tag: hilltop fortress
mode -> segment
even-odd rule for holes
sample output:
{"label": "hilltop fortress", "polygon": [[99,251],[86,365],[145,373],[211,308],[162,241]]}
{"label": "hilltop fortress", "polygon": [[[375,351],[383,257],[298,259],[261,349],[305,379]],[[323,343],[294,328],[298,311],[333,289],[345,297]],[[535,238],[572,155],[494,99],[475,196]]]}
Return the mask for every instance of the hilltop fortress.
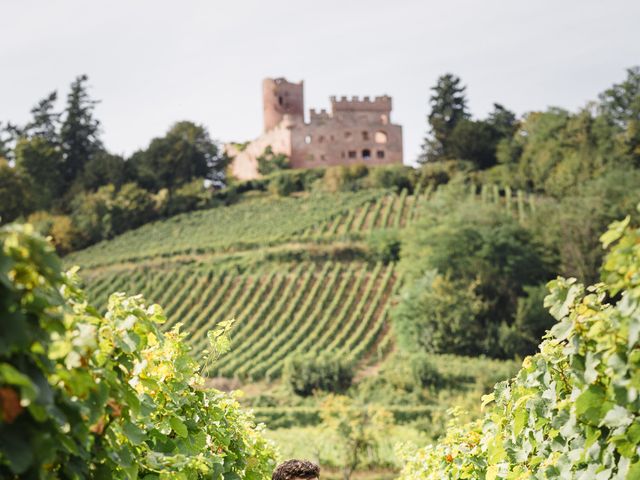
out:
{"label": "hilltop fortress", "polygon": [[231,172],[238,179],[251,179],[259,177],[257,159],[269,146],[274,153],[288,155],[292,168],[309,168],[360,163],[374,165],[402,163],[402,127],[391,123],[390,117],[392,106],[391,97],[385,95],[373,99],[353,97],[330,97],[331,111],[310,109],[308,123],[304,117],[304,105],[303,82],[292,83],[283,78],[263,80],[264,131],[260,137],[245,145],[225,144],[225,150],[232,159]]}

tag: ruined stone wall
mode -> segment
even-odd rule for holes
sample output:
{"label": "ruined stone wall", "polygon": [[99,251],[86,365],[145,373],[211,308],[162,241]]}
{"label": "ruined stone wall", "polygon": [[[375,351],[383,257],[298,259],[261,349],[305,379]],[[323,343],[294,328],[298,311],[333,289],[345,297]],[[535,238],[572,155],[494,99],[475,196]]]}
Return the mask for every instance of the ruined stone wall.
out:
{"label": "ruined stone wall", "polygon": [[230,168],[233,176],[241,180],[253,179],[259,177],[257,157],[261,155],[269,145],[275,154],[284,154],[290,157],[292,156],[291,141],[291,135],[290,131],[292,123],[292,118],[285,116],[282,122],[275,127],[248,144],[242,151],[235,144],[229,144],[225,145],[225,151],[232,159]]}

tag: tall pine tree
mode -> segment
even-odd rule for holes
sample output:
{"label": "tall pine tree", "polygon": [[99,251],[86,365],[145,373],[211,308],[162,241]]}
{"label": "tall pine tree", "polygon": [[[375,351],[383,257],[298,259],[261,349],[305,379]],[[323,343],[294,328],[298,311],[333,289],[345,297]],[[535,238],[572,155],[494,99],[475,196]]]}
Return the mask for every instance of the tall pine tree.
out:
{"label": "tall pine tree", "polygon": [[82,172],[85,165],[93,155],[102,149],[102,144],[99,137],[100,131],[100,122],[93,115],[95,106],[98,102],[89,97],[86,83],[89,78],[85,75],[81,75],[72,83],[70,93],[68,94],[66,107],[60,133],[64,156],[62,174],[68,188]]}
{"label": "tall pine tree", "polygon": [[430,89],[434,92],[430,98],[430,107],[431,111],[428,117],[428,122],[430,126],[430,132],[425,138],[422,148],[422,152],[419,160],[421,163],[446,159],[450,157],[448,141],[455,127],[461,120],[469,118],[469,114],[467,110],[465,91],[466,87],[461,85],[460,78],[452,74],[448,73],[439,77],[436,85]]}
{"label": "tall pine tree", "polygon": [[41,100],[31,111],[32,117],[31,121],[22,128],[17,129],[18,137],[14,147],[15,162],[16,167],[27,182],[32,191],[33,200],[32,205],[35,210],[50,210],[63,194],[65,185],[62,177],[63,163],[63,156],[59,132],[60,126],[60,114],[54,110],[58,94],[54,91]]}
{"label": "tall pine tree", "polygon": [[53,91],[43,99],[31,110],[32,118],[31,122],[25,126],[21,136],[35,136],[40,137],[53,144],[60,144],[59,129],[59,125],[61,114],[54,111],[55,104],[57,100],[57,92]]}

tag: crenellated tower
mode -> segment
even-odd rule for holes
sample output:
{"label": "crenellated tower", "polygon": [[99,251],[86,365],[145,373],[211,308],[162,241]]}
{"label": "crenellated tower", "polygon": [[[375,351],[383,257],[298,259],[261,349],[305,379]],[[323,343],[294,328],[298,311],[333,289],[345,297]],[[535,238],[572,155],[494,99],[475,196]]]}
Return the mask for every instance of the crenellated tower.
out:
{"label": "crenellated tower", "polygon": [[302,121],[304,114],[303,82],[295,83],[289,82],[283,78],[265,78],[263,84],[264,131],[267,132],[277,126],[283,119],[285,114],[293,117],[299,117]]}

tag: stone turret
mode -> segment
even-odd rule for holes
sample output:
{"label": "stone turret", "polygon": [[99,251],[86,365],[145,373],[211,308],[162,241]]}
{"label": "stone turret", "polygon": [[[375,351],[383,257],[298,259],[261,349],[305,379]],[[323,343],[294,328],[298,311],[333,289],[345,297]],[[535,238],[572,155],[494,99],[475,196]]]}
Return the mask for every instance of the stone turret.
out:
{"label": "stone turret", "polygon": [[269,131],[276,127],[283,119],[285,114],[294,118],[299,116],[302,121],[304,110],[303,82],[297,83],[288,82],[285,78],[268,78],[263,80],[263,97],[264,119],[264,132]]}

